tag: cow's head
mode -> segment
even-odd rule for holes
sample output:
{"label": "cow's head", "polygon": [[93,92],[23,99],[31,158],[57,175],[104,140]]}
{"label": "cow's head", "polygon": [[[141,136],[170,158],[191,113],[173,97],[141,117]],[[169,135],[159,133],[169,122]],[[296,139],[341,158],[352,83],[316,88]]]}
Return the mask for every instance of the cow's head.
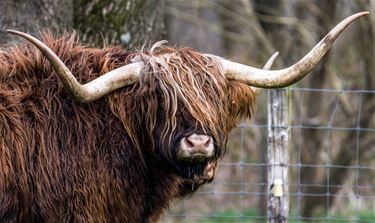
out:
{"label": "cow's head", "polygon": [[[112,109],[116,112],[116,106],[126,106],[128,112],[117,112],[122,121],[136,123],[134,126],[124,125],[131,138],[138,147],[142,145],[150,145],[150,150],[164,161],[172,165],[178,174],[195,182],[202,183],[212,180],[218,158],[223,154],[229,130],[236,125],[236,121],[241,118],[247,118],[251,116],[255,98],[253,88],[275,88],[288,86],[300,80],[315,66],[328,50],[336,38],[350,23],[369,12],[361,12],[348,17],[331,30],[307,55],[294,65],[281,70],[273,70],[259,69],[227,60],[217,56],[199,53],[191,49],[185,49],[177,50],[163,46],[162,42],[157,43],[148,51],[142,51],[134,56],[132,62],[111,71],[86,84],[82,85],[78,82],[58,56],[43,43],[31,36],[17,31],[8,31],[26,38],[39,48],[48,59],[66,88],[78,102],[90,102],[126,86],[127,91],[118,91],[110,96],[110,100],[117,102]],[[132,100],[126,99],[132,96]]]}
{"label": "cow's head", "polygon": [[[235,126],[237,119],[250,117],[255,99],[251,88],[242,82],[226,78],[220,63],[215,57],[205,55],[188,48],[176,50],[157,43],[148,52],[142,52],[133,59],[144,62],[144,66],[140,73],[138,81],[132,87],[131,100],[127,100],[122,96],[118,96],[128,103],[127,109],[131,108],[132,112],[129,116],[121,119],[136,120],[140,122],[137,126],[142,126],[144,130],[141,134],[139,128],[129,131],[141,135],[137,138],[146,137],[142,145],[149,145],[149,149],[154,148],[153,154],[158,154],[175,168],[180,175],[189,178],[193,178],[197,181],[203,181],[212,179],[217,160],[223,154],[229,130]],[[113,103],[118,107],[125,103]]]}

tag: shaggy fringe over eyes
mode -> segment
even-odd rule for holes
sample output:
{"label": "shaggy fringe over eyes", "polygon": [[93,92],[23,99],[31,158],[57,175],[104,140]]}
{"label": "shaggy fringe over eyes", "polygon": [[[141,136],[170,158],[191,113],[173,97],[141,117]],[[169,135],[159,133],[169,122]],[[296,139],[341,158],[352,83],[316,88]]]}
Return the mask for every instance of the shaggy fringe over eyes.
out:
{"label": "shaggy fringe over eyes", "polygon": [[[171,144],[173,133],[178,126],[178,112],[181,112],[194,120],[189,120],[195,128],[203,130],[205,133],[212,134],[215,139],[220,140],[221,131],[226,132],[226,124],[222,119],[228,115],[228,108],[222,103],[226,101],[227,94],[225,78],[222,74],[217,62],[212,59],[187,48],[176,50],[161,46],[153,46],[149,54],[142,52],[141,57],[146,63],[140,82],[142,94],[147,94],[151,97],[162,103],[162,113],[165,117],[162,129],[160,133],[162,141],[167,141]],[[147,108],[154,106],[149,104],[150,100],[143,100],[141,106],[144,110],[145,114],[151,114],[145,118],[148,125],[149,134],[151,135],[155,128],[157,114],[155,114]],[[154,91],[152,87],[157,87],[160,91]],[[148,93],[144,90],[151,87]]]}

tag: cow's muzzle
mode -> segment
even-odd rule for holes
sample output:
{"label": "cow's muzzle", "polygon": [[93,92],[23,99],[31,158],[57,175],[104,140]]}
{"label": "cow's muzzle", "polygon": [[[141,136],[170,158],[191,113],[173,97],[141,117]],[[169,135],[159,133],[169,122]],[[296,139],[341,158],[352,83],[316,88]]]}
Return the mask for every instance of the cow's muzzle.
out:
{"label": "cow's muzzle", "polygon": [[182,161],[191,162],[203,162],[208,160],[212,158],[215,154],[215,150],[214,143],[212,137],[205,135],[193,133],[195,134],[182,138],[176,152],[177,159]]}

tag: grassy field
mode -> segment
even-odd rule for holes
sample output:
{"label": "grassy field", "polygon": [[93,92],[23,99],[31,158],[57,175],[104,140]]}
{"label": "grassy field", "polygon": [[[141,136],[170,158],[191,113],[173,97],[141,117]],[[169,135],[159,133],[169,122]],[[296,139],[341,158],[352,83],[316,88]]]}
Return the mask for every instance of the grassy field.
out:
{"label": "grassy field", "polygon": [[[213,216],[201,218],[195,221],[191,221],[187,220],[182,222],[186,223],[190,222],[205,223],[226,223],[247,222],[252,222],[257,223],[262,222],[266,222],[266,218],[258,216],[255,210],[245,210],[241,216],[241,212],[228,210],[224,212],[218,213]],[[359,212],[357,216],[332,215],[328,217],[324,214],[316,216],[308,222],[321,223],[328,223],[326,222],[335,223],[349,222],[364,223],[375,223],[375,211],[369,211],[367,212]],[[288,222],[293,223],[304,222],[304,219],[298,217],[292,213]]]}

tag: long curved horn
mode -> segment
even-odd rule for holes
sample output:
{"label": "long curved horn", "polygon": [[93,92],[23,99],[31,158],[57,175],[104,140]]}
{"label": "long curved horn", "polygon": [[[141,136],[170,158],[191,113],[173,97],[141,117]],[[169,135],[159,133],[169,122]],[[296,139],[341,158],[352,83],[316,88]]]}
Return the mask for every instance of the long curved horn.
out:
{"label": "long curved horn", "polygon": [[7,30],[7,32],[20,36],[29,41],[39,49],[50,62],[51,64],[64,86],[78,102],[84,103],[93,101],[102,97],[115,90],[135,82],[139,79],[140,72],[144,65],[143,62],[137,62],[123,66],[106,73],[92,81],[83,85],[79,83],[70,71],[57,55],[47,46],[44,43],[32,36],[22,32],[13,30]]}
{"label": "long curved horn", "polygon": [[266,70],[258,69],[253,67],[230,61],[220,57],[216,57],[221,64],[228,79],[232,79],[245,81],[248,85],[260,88],[276,88],[288,86],[302,79],[306,74],[312,70],[329,49],[334,41],[348,25],[360,17],[370,13],[366,11],[357,13],[345,19],[337,25],[302,59],[290,67],[280,70]]}

